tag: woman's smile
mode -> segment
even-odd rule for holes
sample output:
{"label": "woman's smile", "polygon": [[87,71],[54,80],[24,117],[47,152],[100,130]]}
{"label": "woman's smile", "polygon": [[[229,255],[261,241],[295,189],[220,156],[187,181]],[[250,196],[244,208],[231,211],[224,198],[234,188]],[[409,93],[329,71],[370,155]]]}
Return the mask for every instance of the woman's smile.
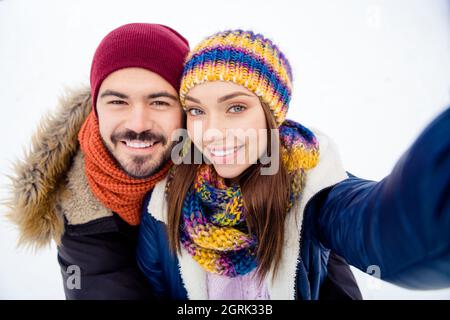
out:
{"label": "woman's smile", "polygon": [[231,147],[213,146],[209,146],[204,150],[207,152],[207,156],[213,163],[224,164],[234,164],[236,163],[235,159],[237,156],[240,150],[245,150],[244,145],[240,145],[240,146]]}

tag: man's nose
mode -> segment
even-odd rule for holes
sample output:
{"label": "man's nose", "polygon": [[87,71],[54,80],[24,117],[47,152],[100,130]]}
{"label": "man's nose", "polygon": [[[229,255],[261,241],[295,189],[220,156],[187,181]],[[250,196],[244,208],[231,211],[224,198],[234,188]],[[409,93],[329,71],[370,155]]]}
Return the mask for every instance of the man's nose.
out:
{"label": "man's nose", "polygon": [[126,128],[135,132],[140,133],[149,130],[153,129],[153,121],[151,113],[145,105],[137,104],[132,107],[128,116],[125,126]]}

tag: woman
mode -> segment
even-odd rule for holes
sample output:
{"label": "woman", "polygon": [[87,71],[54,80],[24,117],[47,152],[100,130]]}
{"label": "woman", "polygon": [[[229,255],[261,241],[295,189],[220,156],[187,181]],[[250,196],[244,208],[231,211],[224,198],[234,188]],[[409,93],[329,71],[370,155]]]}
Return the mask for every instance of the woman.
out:
{"label": "woman", "polygon": [[[195,150],[199,150],[203,156],[201,163],[182,164],[175,167],[168,179],[158,184],[145,202],[138,252],[138,262],[159,297],[183,299],[318,299],[324,293],[332,265],[330,249],[363,271],[376,267],[383,279],[408,287],[433,288],[448,286],[450,282],[449,263],[450,204],[447,190],[450,182],[450,139],[448,110],[432,123],[400,161],[391,174],[379,183],[363,180],[347,174],[342,166],[335,146],[326,135],[286,119],[292,88],[292,76],[288,60],[270,40],[251,32],[237,30],[218,33],[202,41],[188,56],[181,83],[180,100],[186,112],[187,129]],[[193,160],[189,152],[184,159]]]}

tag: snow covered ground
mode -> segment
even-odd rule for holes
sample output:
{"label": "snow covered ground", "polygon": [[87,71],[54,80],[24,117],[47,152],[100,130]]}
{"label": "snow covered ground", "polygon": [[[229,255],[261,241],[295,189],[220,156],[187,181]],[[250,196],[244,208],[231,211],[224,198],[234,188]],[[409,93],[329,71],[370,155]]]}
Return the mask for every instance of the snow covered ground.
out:
{"label": "snow covered ground", "polygon": [[[290,108],[289,117],[306,125],[318,128],[332,136],[338,144],[347,170],[362,177],[378,180],[388,174],[397,160],[428,122],[450,103],[450,2],[442,0],[383,0],[253,1],[231,0],[215,4],[211,1],[50,1],[0,0],[0,144],[2,148],[0,160],[0,200],[7,195],[7,180],[4,175],[10,173],[11,161],[23,155],[23,148],[27,146],[41,116],[52,110],[66,88],[88,84],[90,64],[95,49],[102,37],[115,28],[128,22],[155,22],[169,25],[184,35],[193,44],[214,32],[231,28],[252,29],[272,38],[284,51],[292,63],[295,79],[294,97]],[[33,253],[16,247],[17,230],[4,219],[5,208],[0,206],[0,299],[64,299],[55,247]],[[450,289],[425,292],[405,290],[374,279],[359,271],[355,271],[365,299],[450,299]]]}

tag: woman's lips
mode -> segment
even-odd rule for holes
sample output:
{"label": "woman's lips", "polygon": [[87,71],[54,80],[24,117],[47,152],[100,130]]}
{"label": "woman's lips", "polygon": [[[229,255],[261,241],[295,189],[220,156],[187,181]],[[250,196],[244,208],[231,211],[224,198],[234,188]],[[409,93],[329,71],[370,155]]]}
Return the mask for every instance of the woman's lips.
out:
{"label": "woman's lips", "polygon": [[243,148],[243,144],[241,146],[230,148],[207,147],[207,149],[209,154],[209,158],[210,158],[212,162],[220,164],[236,164],[234,160],[239,151]]}

